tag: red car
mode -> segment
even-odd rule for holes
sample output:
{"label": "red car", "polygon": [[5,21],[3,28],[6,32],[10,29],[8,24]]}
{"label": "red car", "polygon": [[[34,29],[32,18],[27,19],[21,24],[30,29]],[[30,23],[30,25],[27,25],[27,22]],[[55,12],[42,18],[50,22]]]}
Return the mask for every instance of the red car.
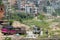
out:
{"label": "red car", "polygon": [[12,34],[10,35],[14,34],[18,34],[16,33],[21,34],[26,34],[26,30],[23,28],[14,28],[11,26],[6,26],[8,27],[3,27],[1,30],[4,35],[9,34],[9,35]]}
{"label": "red car", "polygon": [[15,34],[16,33],[16,29],[15,31],[12,26],[8,26],[6,27],[2,27],[2,29],[1,30],[4,35],[9,34]]}

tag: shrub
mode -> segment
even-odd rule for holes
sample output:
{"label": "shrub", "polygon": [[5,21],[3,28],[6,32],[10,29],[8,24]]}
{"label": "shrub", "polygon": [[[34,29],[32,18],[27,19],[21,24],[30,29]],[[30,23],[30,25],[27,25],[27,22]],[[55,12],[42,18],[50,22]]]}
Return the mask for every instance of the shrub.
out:
{"label": "shrub", "polygon": [[5,40],[11,40],[11,37],[6,37]]}

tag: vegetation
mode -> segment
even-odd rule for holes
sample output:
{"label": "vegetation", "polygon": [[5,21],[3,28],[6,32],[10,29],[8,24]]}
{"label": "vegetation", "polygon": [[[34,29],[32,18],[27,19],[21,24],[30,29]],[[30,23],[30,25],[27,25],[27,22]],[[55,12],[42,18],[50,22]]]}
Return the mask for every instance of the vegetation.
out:
{"label": "vegetation", "polygon": [[[30,21],[30,19],[22,21],[24,22],[22,23],[29,25],[29,26],[34,25],[35,25],[42,28],[48,28],[49,24],[49,23],[44,21],[45,16],[41,14],[38,16],[38,19],[36,20],[31,19]],[[39,19],[40,21],[37,20]]]}
{"label": "vegetation", "polygon": [[10,19],[12,21],[17,20],[15,21],[20,21],[22,23],[24,20],[33,19],[33,16],[31,14],[27,14],[23,12],[17,13],[18,12],[14,13],[8,14],[7,18],[10,22]]}
{"label": "vegetation", "polygon": [[55,17],[58,15],[54,12],[53,11],[52,16],[56,16]]}
{"label": "vegetation", "polygon": [[2,0],[0,0],[0,5],[4,4],[2,2]]}
{"label": "vegetation", "polygon": [[11,38],[10,37],[6,37],[5,40],[11,40]]}
{"label": "vegetation", "polygon": [[43,7],[43,11],[46,12],[47,12],[47,11],[46,7]]}
{"label": "vegetation", "polygon": [[46,17],[44,15],[40,14],[38,17],[38,19],[42,20]]}
{"label": "vegetation", "polygon": [[57,9],[55,10],[57,15],[60,15],[60,9]]}
{"label": "vegetation", "polygon": [[47,2],[47,6],[50,6],[50,2],[48,0]]}

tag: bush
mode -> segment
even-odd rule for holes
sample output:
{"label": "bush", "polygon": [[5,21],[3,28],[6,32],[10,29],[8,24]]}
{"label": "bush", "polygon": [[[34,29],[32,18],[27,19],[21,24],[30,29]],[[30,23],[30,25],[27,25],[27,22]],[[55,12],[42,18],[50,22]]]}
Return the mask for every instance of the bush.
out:
{"label": "bush", "polygon": [[7,37],[3,40],[11,40],[11,37]]}
{"label": "bush", "polygon": [[46,7],[43,7],[43,11],[46,12],[47,12],[47,11]]}
{"label": "bush", "polygon": [[0,5],[3,5],[2,0],[0,0]]}
{"label": "bush", "polygon": [[40,14],[38,17],[38,19],[42,20],[46,17],[44,15]]}
{"label": "bush", "polygon": [[12,24],[14,20],[9,20],[10,25],[12,25]]}

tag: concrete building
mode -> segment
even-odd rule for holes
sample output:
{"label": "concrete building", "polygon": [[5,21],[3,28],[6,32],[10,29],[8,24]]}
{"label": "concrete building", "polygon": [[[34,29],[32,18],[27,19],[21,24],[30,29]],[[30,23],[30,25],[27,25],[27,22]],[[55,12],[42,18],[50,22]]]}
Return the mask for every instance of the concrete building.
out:
{"label": "concrete building", "polygon": [[22,11],[26,13],[33,14],[37,14],[39,12],[37,11],[38,9],[33,2],[25,0],[17,0],[18,7],[20,11]]}
{"label": "concrete building", "polygon": [[39,12],[42,12],[43,11],[43,7],[47,6],[47,0],[39,0],[38,3],[39,7],[37,8],[39,8]]}
{"label": "concrete building", "polygon": [[12,5],[14,5],[16,0],[8,0],[8,2]]}
{"label": "concrete building", "polygon": [[25,6],[26,0],[17,0],[17,4],[19,9],[20,9]]}
{"label": "concrete building", "polygon": [[48,6],[46,7],[47,9],[47,14],[53,15],[52,14],[54,11],[55,13],[55,9],[51,6]]}
{"label": "concrete building", "polygon": [[60,7],[60,0],[50,0],[50,2],[51,6],[55,9],[59,9]]}
{"label": "concrete building", "polygon": [[1,0],[5,2],[8,1],[10,5],[14,5],[16,0]]}

